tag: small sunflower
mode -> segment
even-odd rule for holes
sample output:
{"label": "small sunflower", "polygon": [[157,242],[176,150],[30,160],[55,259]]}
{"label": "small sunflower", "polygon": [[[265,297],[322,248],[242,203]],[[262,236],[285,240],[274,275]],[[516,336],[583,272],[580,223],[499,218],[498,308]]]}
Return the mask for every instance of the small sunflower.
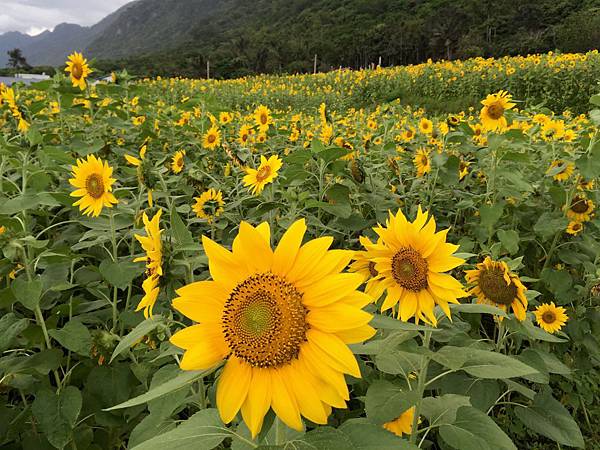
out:
{"label": "small sunflower", "polygon": [[[374,245],[367,239],[360,240],[367,252],[360,256],[375,264],[366,266],[371,277],[365,292],[377,300],[384,290],[388,292],[381,306],[382,312],[399,304],[397,316],[400,320],[406,321],[413,317],[434,325],[438,322],[433,311],[436,304],[440,306],[446,316],[450,318],[450,311],[448,303],[458,303],[457,299],[466,296],[461,283],[448,274],[444,273],[464,263],[463,259],[453,256],[458,246],[446,242],[447,230],[436,232],[436,224],[433,217],[419,208],[415,222],[409,222],[400,210],[394,215],[390,212],[385,227],[379,225],[373,229],[380,238]],[[359,266],[353,266],[352,270],[358,270]]]}
{"label": "small sunflower", "polygon": [[481,102],[483,106],[480,113],[480,119],[485,131],[501,131],[507,128],[507,121],[504,115],[505,111],[512,109],[515,105],[512,101],[512,96],[505,91],[502,90],[494,94],[490,94]]}
{"label": "small sunflower", "polygon": [[220,131],[216,126],[212,126],[203,136],[203,146],[208,149],[212,150],[218,147],[221,143],[221,135]]}
{"label": "small sunflower", "polygon": [[152,310],[158,296],[159,290],[158,286],[160,277],[163,275],[162,263],[163,257],[161,235],[163,230],[160,227],[160,219],[163,211],[159,209],[151,220],[144,211],[143,216],[143,220],[146,236],[135,234],[135,237],[141,245],[146,254],[145,256],[135,258],[133,262],[146,262],[146,278],[142,285],[144,291],[144,295],[135,311],[144,310],[144,316],[147,318],[152,316]]}
{"label": "small sunflower", "polygon": [[467,176],[469,172],[469,168],[472,163],[470,161],[466,161],[461,159],[459,165],[459,180],[461,181]]}
{"label": "small sunflower", "polygon": [[221,190],[216,190],[211,188],[202,193],[199,197],[195,198],[196,202],[192,208],[198,218],[206,219],[209,224],[217,217],[219,217],[224,210],[224,203]]}
{"label": "small sunflower", "polygon": [[538,306],[534,312],[538,325],[544,330],[550,333],[554,333],[560,330],[564,325],[568,319],[565,308],[556,306],[553,301],[549,304],[544,303]]}
{"label": "small sunflower", "polygon": [[407,410],[402,413],[398,418],[389,422],[383,424],[384,428],[400,437],[404,434],[409,435],[412,433],[412,426],[414,418],[415,410],[414,406]]}
{"label": "small sunflower", "polygon": [[184,166],[184,162],[185,150],[181,150],[176,152],[172,158],[171,166],[171,170],[175,173],[177,174],[181,172],[182,171]]}
{"label": "small sunflower", "polygon": [[242,125],[239,131],[239,134],[238,141],[240,145],[245,146],[249,143],[251,135],[252,135],[252,129],[247,125]]}
{"label": "small sunflower", "polygon": [[99,158],[97,158],[93,155],[88,155],[87,159],[78,159],[76,166],[72,166],[72,172],[73,178],[69,179],[69,183],[77,189],[70,194],[73,197],[82,197],[73,204],[73,206],[79,206],[80,211],[87,215],[95,217],[99,216],[104,206],[111,207],[118,202],[112,193],[112,185],[116,180],[112,178],[113,168]]}
{"label": "small sunflower", "polygon": [[525,294],[526,289],[516,274],[511,273],[505,262],[495,261],[488,256],[483,263],[477,264],[476,269],[465,271],[467,282],[472,286],[468,294],[477,296],[478,303],[493,305],[505,311],[511,306],[517,320],[525,321],[528,304]]}
{"label": "small sunflower", "polygon": [[429,151],[423,148],[418,149],[413,160],[414,165],[417,170],[417,177],[421,177],[430,172],[431,170],[431,162],[429,156]]}
{"label": "small sunflower", "polygon": [[583,231],[584,227],[583,223],[576,221],[571,221],[568,225],[566,231],[569,234],[574,236],[579,234]]}
{"label": "small sunflower", "polygon": [[256,195],[261,193],[266,185],[272,182],[278,176],[278,172],[282,165],[282,160],[276,155],[272,155],[268,160],[261,154],[261,162],[258,169],[246,168],[246,174],[243,179],[245,186],[250,187],[252,194]]}
{"label": "small sunflower", "polygon": [[569,179],[574,172],[575,167],[573,163],[559,159],[551,162],[551,164],[547,172],[547,174],[553,173],[553,179],[559,181],[564,181]]}
{"label": "small sunflower", "polygon": [[255,109],[254,116],[255,122],[258,126],[260,132],[266,132],[269,128],[272,123],[272,119],[270,115],[270,111],[266,106],[260,105]]}
{"label": "small sunflower", "polygon": [[219,115],[219,122],[224,125],[230,123],[233,119],[233,115],[229,112],[221,112]]}
{"label": "small sunflower", "polygon": [[433,125],[432,121],[426,118],[422,118],[419,123],[419,129],[422,134],[432,134],[433,130]]}
{"label": "small sunflower", "polygon": [[79,87],[81,91],[86,89],[86,79],[93,70],[89,68],[86,57],[85,59],[82,54],[77,52],[75,52],[69,56],[66,65],[65,71],[70,73],[70,78],[74,87]]}
{"label": "small sunflower", "polygon": [[198,323],[178,331],[170,338],[173,344],[186,350],[179,366],[184,370],[204,370],[225,363],[216,383],[216,404],[223,422],[230,423],[240,411],[253,439],[260,431],[265,416],[270,409],[290,428],[302,430],[302,415],[315,424],[326,424],[333,407],[345,409],[349,394],[344,374],[360,377],[360,370],[355,357],[347,345],[369,339],[376,331],[368,325],[373,316],[362,310],[371,300],[369,296],[357,290],[363,278],[357,274],[340,273],[352,257],[353,252],[342,250],[328,250],[334,238],[322,237],[301,245],[306,229],[305,220],[297,221],[286,231],[275,249],[270,246],[271,230],[267,222],[254,227],[242,221],[231,252],[205,236],[202,238],[212,280],[195,282],[177,290],[178,297],[173,302],[174,308]]}
{"label": "small sunflower", "polygon": [[590,221],[592,217],[595,206],[592,200],[588,199],[581,195],[576,195],[572,200],[570,205],[566,212],[567,217],[572,221],[583,222]]}

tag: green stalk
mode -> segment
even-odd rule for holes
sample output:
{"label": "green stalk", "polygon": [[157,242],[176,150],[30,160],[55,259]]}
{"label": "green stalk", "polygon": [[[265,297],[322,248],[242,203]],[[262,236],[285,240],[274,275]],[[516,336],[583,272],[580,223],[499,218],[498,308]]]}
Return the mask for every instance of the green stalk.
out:
{"label": "green stalk", "polygon": [[[427,371],[430,359],[429,355],[422,355],[417,388],[418,398],[415,408],[410,437],[410,443],[416,444],[418,432],[417,431],[418,421],[421,409],[423,396],[426,384]],[[423,348],[428,349],[430,345],[431,337],[431,331],[425,331],[423,341]]]}
{"label": "green stalk", "polygon": [[[113,260],[116,264],[118,256],[118,250],[116,240],[116,233],[114,219],[114,213],[111,208],[109,216],[110,218],[111,238],[113,255]],[[112,327],[111,331],[117,331],[118,314],[117,303],[117,299],[118,291],[116,286],[113,286],[112,314]]]}

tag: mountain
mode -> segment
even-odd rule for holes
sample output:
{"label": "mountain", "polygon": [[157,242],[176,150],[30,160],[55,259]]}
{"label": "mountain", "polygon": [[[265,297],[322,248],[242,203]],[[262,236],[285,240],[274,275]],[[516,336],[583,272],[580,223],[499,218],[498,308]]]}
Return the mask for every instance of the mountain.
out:
{"label": "mountain", "polygon": [[211,76],[228,77],[264,72],[304,72],[312,70],[315,54],[321,71],[336,67],[363,67],[381,60],[384,65],[417,63],[429,59],[448,59],[542,52],[552,50],[583,51],[597,47],[600,36],[600,0],[494,0],[348,0],[135,0],[91,27],[64,24],[33,38],[16,32],[0,35],[0,67],[5,60],[6,51],[18,46],[31,64],[61,65],[72,50],[83,50],[87,58],[96,58],[97,71],[107,71],[127,67],[133,74],[148,75],[206,76],[206,62],[210,62]]}

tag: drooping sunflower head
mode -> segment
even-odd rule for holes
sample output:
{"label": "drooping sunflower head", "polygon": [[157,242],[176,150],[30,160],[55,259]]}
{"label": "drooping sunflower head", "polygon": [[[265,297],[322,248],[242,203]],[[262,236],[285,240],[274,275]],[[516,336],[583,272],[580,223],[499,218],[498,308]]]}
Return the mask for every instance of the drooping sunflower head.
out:
{"label": "drooping sunflower head", "polygon": [[159,209],[157,213],[150,220],[145,212],[142,215],[146,236],[135,234],[135,237],[141,245],[147,255],[134,259],[135,262],[145,261],[148,275],[156,275],[161,276],[163,275],[162,266],[162,259],[163,257],[161,235],[163,230],[160,227],[160,219],[163,211]]}
{"label": "drooping sunflower head", "polygon": [[[458,303],[457,299],[466,296],[461,283],[448,274],[444,273],[462,264],[464,260],[452,255],[459,247],[446,242],[447,230],[436,232],[436,224],[434,218],[427,213],[422,212],[419,206],[417,216],[414,222],[409,222],[400,210],[394,215],[390,214],[385,227],[380,225],[373,229],[380,238],[375,245],[366,239],[360,240],[367,252],[360,257],[374,264],[367,266],[371,279],[367,285],[366,292],[377,300],[383,291],[387,292],[381,307],[382,312],[398,305],[397,314],[399,319],[406,321],[413,317],[434,325],[438,323],[433,310],[437,303],[450,319],[449,303]],[[356,270],[361,267],[356,265],[352,270]]]}
{"label": "drooping sunflower head", "polygon": [[85,90],[86,86],[86,79],[92,71],[89,67],[87,63],[87,59],[83,57],[82,53],[75,52],[69,56],[66,65],[65,71],[70,73],[71,80],[74,87],[78,87],[82,90]]}
{"label": "drooping sunflower head", "polygon": [[538,325],[547,332],[552,333],[559,331],[568,319],[565,308],[556,306],[553,301],[549,304],[545,303],[538,306],[534,312]]}
{"label": "drooping sunflower head", "polygon": [[278,172],[282,166],[282,160],[277,155],[273,155],[268,159],[261,155],[261,162],[258,169],[246,168],[246,174],[243,179],[245,186],[250,187],[251,192],[255,195],[261,193],[266,185],[272,182],[278,176]]}
{"label": "drooping sunflower head", "polygon": [[477,264],[476,269],[465,271],[467,281],[471,286],[469,293],[477,297],[478,303],[489,304],[506,311],[511,307],[517,319],[521,321],[525,320],[528,303],[525,294],[526,289],[516,274],[511,273],[506,263],[499,261],[494,261],[490,257],[486,257],[484,262]]}
{"label": "drooping sunflower head", "polygon": [[72,174],[73,178],[69,179],[69,183],[77,189],[70,194],[72,197],[82,197],[74,203],[73,206],[78,206],[83,213],[94,217],[98,217],[104,206],[111,207],[118,202],[112,193],[112,185],[116,181],[112,176],[113,168],[99,158],[97,158],[93,155],[88,155],[87,159],[78,159],[76,166],[72,166]]}
{"label": "drooping sunflower head", "polygon": [[426,148],[421,148],[417,150],[417,151],[413,160],[414,165],[417,170],[417,177],[421,177],[430,172],[431,170],[431,162],[429,156],[429,152]]}
{"label": "drooping sunflower head", "polygon": [[507,128],[507,121],[504,113],[508,110],[512,109],[515,105],[512,101],[512,96],[505,91],[502,90],[494,94],[490,94],[481,102],[483,106],[480,113],[480,119],[484,129],[491,131],[501,131]]}
{"label": "drooping sunflower head", "polygon": [[570,204],[566,212],[567,217],[573,221],[582,222],[586,222],[591,220],[595,206],[592,200],[588,199],[582,195],[575,195]]}
{"label": "drooping sunflower head", "polygon": [[384,428],[400,437],[404,434],[410,435],[412,432],[412,426],[414,418],[415,410],[414,406],[407,410],[402,413],[398,418],[389,422],[383,424]]}
{"label": "drooping sunflower head", "polygon": [[217,405],[223,422],[230,423],[239,410],[253,437],[260,431],[264,417],[270,408],[291,428],[302,430],[302,415],[314,423],[325,424],[332,407],[345,408],[349,395],[344,374],[360,377],[357,361],[346,344],[361,342],[372,336],[375,330],[368,325],[372,316],[361,309],[372,301],[369,296],[357,290],[364,278],[358,274],[340,273],[352,257],[353,252],[344,250],[329,250],[333,238],[323,237],[302,244],[306,228],[304,220],[298,220],[286,231],[275,249],[271,248],[271,232],[267,223],[254,227],[243,221],[230,251],[204,236],[203,243],[212,280],[193,283],[178,290],[173,305],[181,313],[199,323],[179,331],[171,338],[171,342],[186,350],[180,365],[183,370],[201,370],[210,368],[226,361],[217,383]]}
{"label": "drooping sunflower head", "polygon": [[569,234],[574,236],[579,234],[583,231],[584,227],[583,223],[576,221],[570,221],[568,225],[566,231]]}
{"label": "drooping sunflower head", "polygon": [[221,132],[217,126],[213,126],[203,135],[203,146],[208,149],[212,150],[218,147],[221,143]]}
{"label": "drooping sunflower head", "polygon": [[180,150],[175,153],[172,158],[171,166],[171,170],[175,173],[177,174],[181,172],[182,171],[184,166],[184,162],[185,150]]}
{"label": "drooping sunflower head", "polygon": [[213,222],[213,220],[221,215],[224,210],[224,204],[222,193],[221,191],[210,188],[201,194],[200,197],[195,198],[196,202],[192,208],[193,210],[199,218],[206,219],[209,224]]}

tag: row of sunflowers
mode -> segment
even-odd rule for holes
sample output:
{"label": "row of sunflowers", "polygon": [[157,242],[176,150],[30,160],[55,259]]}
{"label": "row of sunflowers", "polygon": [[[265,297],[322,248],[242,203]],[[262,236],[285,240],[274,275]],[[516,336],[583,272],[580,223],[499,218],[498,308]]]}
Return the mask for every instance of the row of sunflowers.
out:
{"label": "row of sunflowers", "polygon": [[433,114],[398,100],[361,107],[346,104],[347,93],[372,88],[371,80],[384,78],[395,84],[408,73],[457,71],[457,83],[491,71],[526,74],[541,65],[565,70],[594,64],[595,52],[585,55],[548,55],[459,62],[310,76],[268,77],[228,81],[168,79],[136,80],[125,72],[113,74],[111,83],[91,83],[92,70],[82,54],[71,55],[65,73],[31,86],[0,86],[0,277],[0,350],[2,445],[7,448],[147,449],[168,448],[462,449],[583,447],[597,437],[599,344],[600,236],[596,209],[600,168],[599,111],[555,113],[503,89],[482,97],[479,106],[450,114]]}

